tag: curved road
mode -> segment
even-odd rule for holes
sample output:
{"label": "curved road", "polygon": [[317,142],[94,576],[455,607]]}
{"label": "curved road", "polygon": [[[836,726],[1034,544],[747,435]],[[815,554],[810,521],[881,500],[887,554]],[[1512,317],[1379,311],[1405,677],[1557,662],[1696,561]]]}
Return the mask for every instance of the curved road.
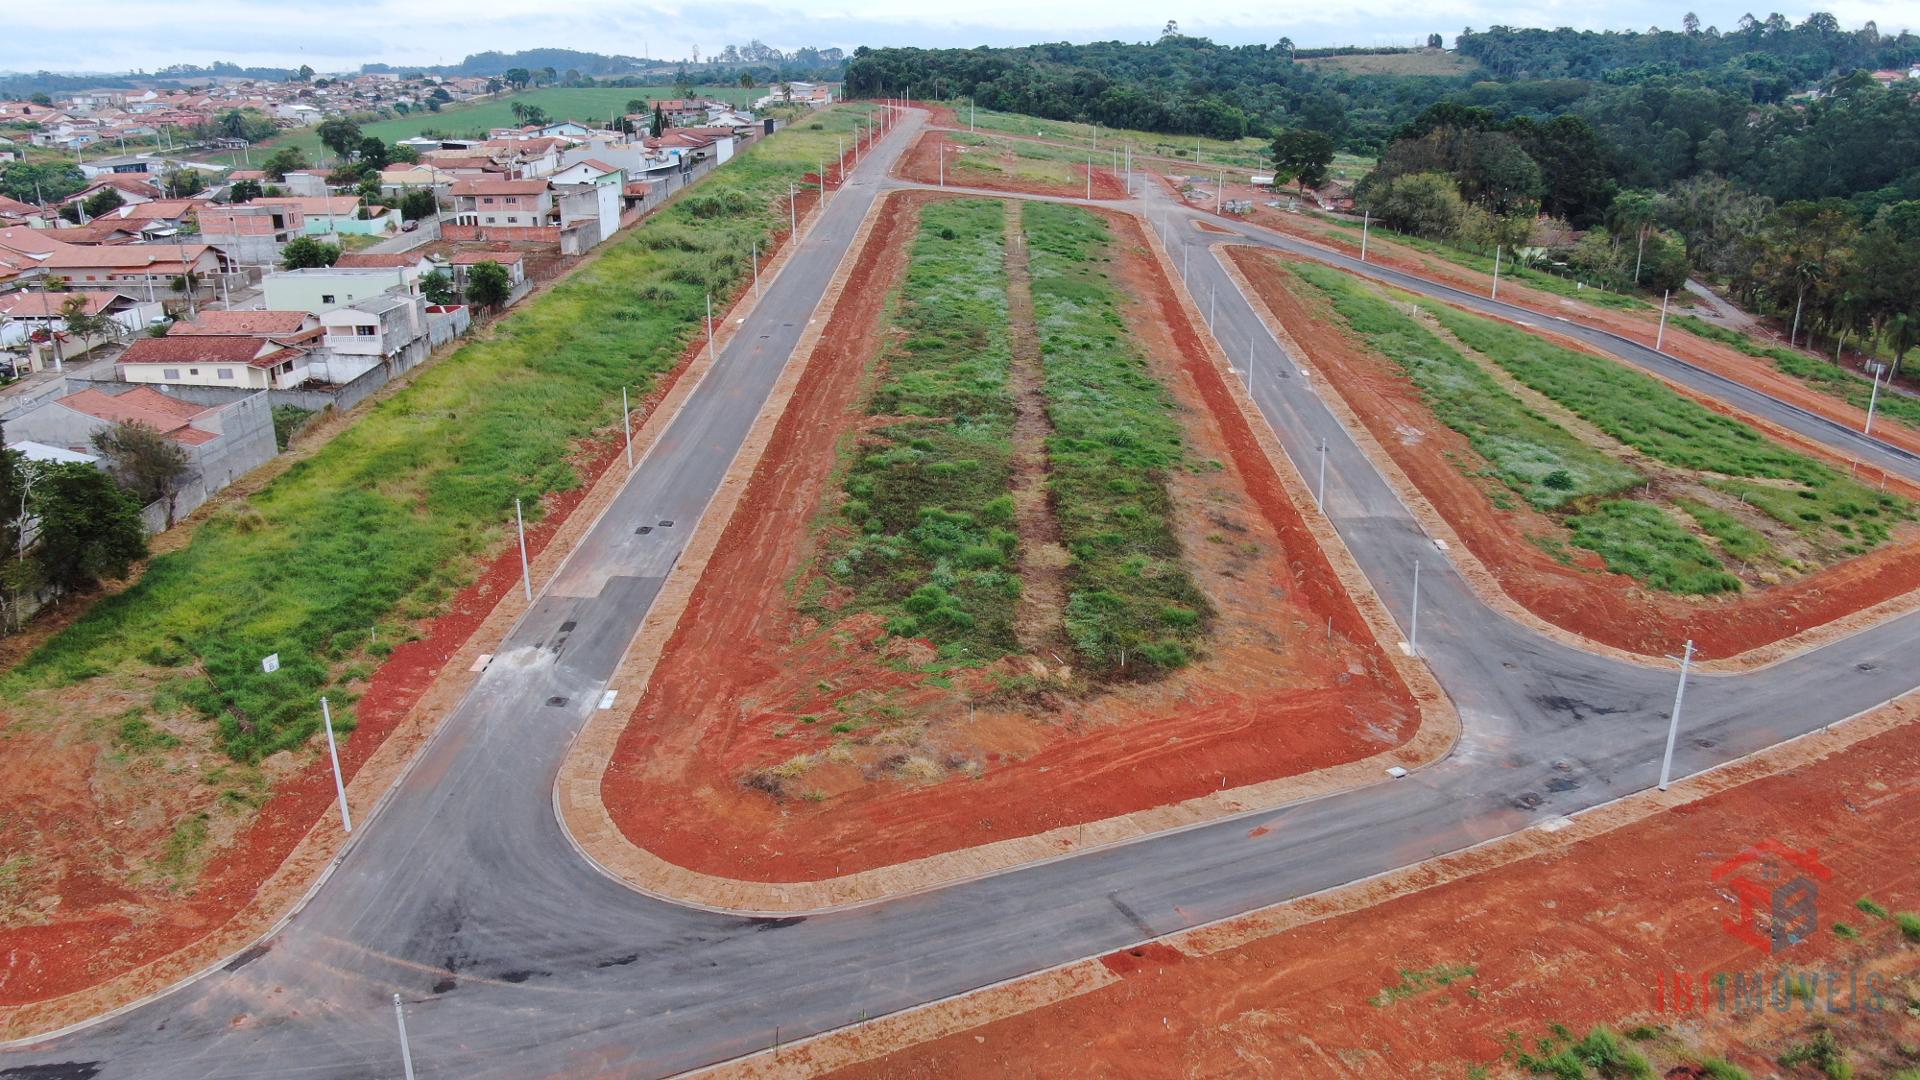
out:
{"label": "curved road", "polygon": [[[1255,399],[1304,473],[1322,436],[1328,439],[1330,516],[1391,609],[1405,618],[1413,560],[1422,560],[1422,650],[1460,709],[1466,734],[1453,756],[1408,778],[1250,816],[1268,827],[1257,840],[1244,817],[1011,872],[901,900],[811,918],[753,919],[688,909],[635,894],[580,860],[560,832],[549,797],[557,767],[789,355],[861,219],[922,119],[914,112],[861,165],[624,490],[499,650],[495,661],[346,852],[330,880],[280,934],[217,971],[146,1004],[49,1042],[0,1054],[0,1078],[399,1077],[391,994],[403,995],[420,1077],[648,1076],[670,1074],[1395,868],[1652,785],[1675,681],[1673,672],[1603,659],[1544,640],[1479,604],[1232,289],[1208,251],[1218,240],[1183,224],[1197,214],[1162,197],[1146,206],[1192,261],[1196,292],[1219,288],[1218,335],[1240,365],[1252,358]],[[1916,676],[1889,661],[1920,649],[1920,616],[1904,617],[1750,676],[1695,679],[1675,772],[1692,773],[1871,707],[1912,688]],[[1294,243],[1246,229],[1260,243]]]}

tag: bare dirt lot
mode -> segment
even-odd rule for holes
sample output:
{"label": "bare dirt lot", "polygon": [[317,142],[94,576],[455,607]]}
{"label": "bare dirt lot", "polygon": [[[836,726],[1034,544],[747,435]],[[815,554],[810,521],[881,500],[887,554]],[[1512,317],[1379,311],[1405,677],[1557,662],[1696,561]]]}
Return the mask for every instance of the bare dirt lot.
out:
{"label": "bare dirt lot", "polygon": [[[1102,958],[1119,981],[1055,1004],[964,1030],[833,1073],[844,1078],[1103,1076],[1115,1077],[1438,1078],[1526,1076],[1509,1055],[1509,1032],[1531,1053],[1557,1023],[1581,1034],[1601,1023],[1652,1038],[1628,1043],[1654,1060],[1656,1076],[1699,1077],[1698,1062],[1718,1056],[1763,1077],[1812,1080],[1825,1075],[1811,1063],[1782,1067],[1778,1057],[1815,1039],[1823,1024],[1859,1078],[1888,1078],[1920,1066],[1911,1010],[1920,1004],[1920,954],[1891,919],[1855,907],[1865,897],[1894,914],[1920,907],[1920,868],[1905,837],[1920,808],[1920,788],[1909,767],[1920,751],[1920,727],[1910,723],[1829,757],[1738,786],[1582,842],[1358,910],[1211,951],[1203,939],[1177,948],[1160,943]],[[1734,889],[1714,876],[1724,861],[1770,840],[1816,857],[1832,875],[1819,883],[1816,933],[1772,955],[1727,931],[1722,920],[1742,921]],[[1837,976],[1837,995],[1792,996],[1759,1011],[1683,1008],[1673,984],[1780,971]],[[1843,1012],[1854,977],[1879,979],[1887,1009]],[[787,1068],[804,1073],[808,1057],[798,1047]]]}
{"label": "bare dirt lot", "polygon": [[[945,178],[948,185],[1007,192],[1073,197],[1085,196],[1088,165],[1077,162],[1022,158],[1011,149],[1015,141],[997,134],[989,137],[987,146],[966,145],[961,141],[972,136],[927,129],[896,167],[897,175],[912,182],[939,184],[941,146],[945,146]],[[1128,197],[1123,184],[1109,169],[1093,168],[1092,192],[1095,199],[1123,199]]]}
{"label": "bare dirt lot", "polygon": [[[889,298],[901,277],[918,207],[936,195],[922,192],[892,196],[759,467],[617,747],[601,792],[614,821],[633,843],[690,870],[752,880],[814,880],[1111,816],[1365,757],[1404,742],[1418,726],[1418,712],[1286,496],[1130,217],[1109,215],[1116,237],[1114,278],[1130,297],[1124,317],[1176,400],[1193,456],[1220,466],[1170,476],[1181,545],[1197,583],[1217,610],[1216,629],[1200,661],[1159,682],[1109,684],[1083,697],[1007,697],[1004,681],[1059,664],[1057,656],[1017,657],[930,677],[923,669],[933,650],[913,641],[885,638],[874,616],[855,616],[822,626],[797,613],[794,601],[816,574],[839,445],[861,424]],[[801,797],[749,787],[748,780],[803,754],[810,757]]]}
{"label": "bare dirt lot", "polygon": [[1288,288],[1278,257],[1241,248],[1230,256],[1274,315],[1307,351],[1314,365],[1423,496],[1453,528],[1513,600],[1546,621],[1594,641],[1649,656],[1673,653],[1690,637],[1703,657],[1731,657],[1844,618],[1920,586],[1920,552],[1911,524],[1898,527],[1892,542],[1870,552],[1781,583],[1708,597],[1690,597],[1649,589],[1626,575],[1609,572],[1593,553],[1576,549],[1569,563],[1555,559],[1529,537],[1553,534],[1555,523],[1520,502],[1501,509],[1490,496],[1492,482],[1469,476],[1485,464],[1466,439],[1436,418],[1404,372]]}

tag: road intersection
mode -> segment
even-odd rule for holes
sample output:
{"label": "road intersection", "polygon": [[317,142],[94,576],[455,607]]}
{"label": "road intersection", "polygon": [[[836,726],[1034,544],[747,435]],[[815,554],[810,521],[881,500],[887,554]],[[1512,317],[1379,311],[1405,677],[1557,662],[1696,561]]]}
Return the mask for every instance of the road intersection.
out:
{"label": "road intersection", "polygon": [[[683,1071],[1373,875],[1609,801],[1653,785],[1675,683],[1672,670],[1601,657],[1546,638],[1483,605],[1233,287],[1213,251],[1224,240],[1295,249],[1312,246],[1239,224],[1236,237],[1196,230],[1197,213],[1157,189],[1133,207],[1164,230],[1196,296],[1216,295],[1215,336],[1238,364],[1253,363],[1253,397],[1298,469],[1310,475],[1327,440],[1329,517],[1392,613],[1406,625],[1415,559],[1421,561],[1421,651],[1460,711],[1464,734],[1454,754],[1412,776],[1249,816],[1166,834],[900,899],[807,918],[754,918],[690,909],[638,894],[585,862],[562,834],[549,796],[558,767],[785,365],[868,209],[897,183],[886,173],[920,131],[925,115],[914,111],[859,164],[611,506],[501,646],[493,663],[347,851],[330,880],[280,933],[216,971],[146,1003],[48,1042],[0,1052],[0,1077],[399,1077],[390,995],[404,998],[420,1077],[655,1076]],[[1873,707],[1913,688],[1917,676],[1896,658],[1920,655],[1920,615],[1906,615],[1748,675],[1695,677],[1675,773],[1700,771]],[[1708,392],[1912,477],[1920,465],[1877,444],[1859,445],[1770,399],[1712,384]],[[1666,360],[1613,338],[1602,345],[1636,364]],[[1456,291],[1409,277],[1394,284],[1459,300]]]}

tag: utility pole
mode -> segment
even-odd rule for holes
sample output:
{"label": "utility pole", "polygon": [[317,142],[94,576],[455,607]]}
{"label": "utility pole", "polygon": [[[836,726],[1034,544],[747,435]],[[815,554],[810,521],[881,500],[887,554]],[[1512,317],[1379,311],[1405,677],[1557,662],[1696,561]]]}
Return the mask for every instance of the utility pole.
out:
{"label": "utility pole", "polygon": [[1224,185],[1225,181],[1224,172],[1217,174],[1216,195],[1216,214],[1222,214],[1224,205]]}
{"label": "utility pole", "polygon": [[1692,656],[1694,652],[1694,642],[1688,639],[1681,662],[1680,678],[1670,718],[1670,726],[1663,759],[1658,787],[1662,792],[1668,789],[1670,779],[1673,756],[1680,722],[1682,703]]}
{"label": "utility pole", "polygon": [[797,194],[794,184],[790,182],[789,187],[790,215],[790,237],[797,241]]}
{"label": "utility pole", "polygon": [[1328,447],[1327,441],[1324,437],[1320,440],[1319,451],[1319,465],[1316,495],[1316,505],[1325,515],[1324,498],[1324,493]]}
{"label": "utility pole", "polygon": [[714,333],[711,293],[706,295],[706,327],[709,346],[709,355],[710,363],[717,362],[717,356]]}
{"label": "utility pole", "polygon": [[523,576],[523,589],[528,603],[532,604],[533,594],[531,589],[530,572],[524,530],[524,521],[521,506],[521,501],[517,496],[515,501],[516,519],[516,524],[519,541],[520,560],[522,564]]}
{"label": "utility pole", "polygon": [[330,710],[327,697],[322,696],[320,700],[323,716],[323,723],[344,832],[351,834],[352,824],[348,802],[338,757],[335,736],[331,723]]}
{"label": "utility pole", "polygon": [[401,1047],[405,1080],[415,1080],[415,1076],[406,1027],[405,1014],[400,995],[396,992],[392,995]]}
{"label": "utility pole", "polygon": [[[1862,433],[1870,436],[1877,403],[1877,398],[1881,383],[1877,371],[1871,382],[1870,403]],[[1890,378],[1890,369],[1888,377]]]}
{"label": "utility pole", "polygon": [[622,386],[623,430],[625,437],[625,450],[626,460],[630,470],[633,468],[633,461],[630,414],[627,388]]}
{"label": "utility pole", "polygon": [[1501,246],[1496,244],[1496,254],[1493,275],[1491,298],[1497,300],[1501,257]]}
{"label": "utility pole", "polygon": [[1363,235],[1360,253],[1360,260],[1363,264],[1366,261],[1370,228],[1370,209],[1363,212]]}
{"label": "utility pole", "polygon": [[1634,284],[1636,289],[1640,281],[1647,227],[1643,222],[1639,232],[1638,249],[1636,257],[1636,265],[1634,277]]}
{"label": "utility pole", "polygon": [[844,136],[837,136],[838,151],[836,161],[838,166],[840,183],[844,186],[846,169],[846,156]]}
{"label": "utility pole", "polygon": [[754,287],[756,300],[760,297],[761,291],[758,260],[757,237],[752,241],[752,262]]}
{"label": "utility pole", "polygon": [[1087,160],[1086,193],[1087,200],[1091,202],[1092,196],[1093,160],[1090,155]]}
{"label": "utility pole", "polygon": [[1412,655],[1418,656],[1418,619],[1420,594],[1419,590],[1420,562],[1416,559],[1413,565],[1413,583],[1412,606],[1410,622],[1410,629],[1409,650]]}
{"label": "utility pole", "polygon": [[1664,329],[1667,319],[1670,289],[1663,292],[1663,299],[1655,347],[1656,352],[1661,351],[1664,339]]}
{"label": "utility pole", "polygon": [[943,138],[938,144],[939,156],[939,186],[944,188],[944,158],[945,142]]}

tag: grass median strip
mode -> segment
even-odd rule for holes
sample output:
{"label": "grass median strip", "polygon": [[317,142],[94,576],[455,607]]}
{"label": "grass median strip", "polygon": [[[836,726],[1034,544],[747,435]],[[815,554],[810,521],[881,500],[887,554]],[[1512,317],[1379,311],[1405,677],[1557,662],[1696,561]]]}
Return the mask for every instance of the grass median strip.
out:
{"label": "grass median strip", "polygon": [[[1437,419],[1461,433],[1500,481],[1567,530],[1534,539],[1563,562],[1568,544],[1598,553],[1610,568],[1663,591],[1700,595],[1740,590],[1744,576],[1767,585],[1878,545],[1910,511],[1904,501],[1868,488],[1809,456],[1787,449],[1751,426],[1700,406],[1650,377],[1603,358],[1565,348],[1496,321],[1367,284],[1317,264],[1289,264],[1285,272],[1312,285],[1354,333],[1406,372]],[[1496,506],[1508,507],[1497,490],[1489,495]]]}
{"label": "grass median strip", "polygon": [[[698,330],[708,290],[721,302],[740,284],[751,247],[785,226],[787,183],[814,169],[855,122],[860,107],[841,107],[752,147],[653,220],[611,241],[599,258],[380,402],[338,437],[246,500],[219,510],[182,549],[157,557],[136,585],[98,605],[0,679],[0,697],[63,723],[82,719],[45,692],[99,679],[100,697],[124,712],[128,695],[155,714],[188,710],[216,723],[218,749],[245,762],[303,745],[318,729],[317,696],[331,692],[338,707],[349,699],[341,674],[390,651],[396,621],[410,622],[439,612],[504,533],[516,495],[537,511],[539,497],[582,483],[569,457],[574,442],[617,419],[620,387],[647,388],[678,359]],[[261,658],[278,652],[280,671],[263,673]],[[336,723],[350,728],[351,714],[336,707]]]}
{"label": "grass median strip", "polygon": [[846,468],[841,516],[858,531],[830,543],[827,569],[833,582],[853,591],[839,614],[868,609],[881,613],[895,636],[928,638],[951,660],[989,659],[1017,648],[1012,623],[1020,589],[1016,573],[1018,544],[1010,486],[1013,418],[1002,203],[990,199],[934,202],[924,208],[893,325],[898,334],[883,354],[884,373],[867,410],[884,423],[861,437]]}
{"label": "grass median strip", "polygon": [[1707,408],[1648,375],[1615,361],[1551,343],[1521,329],[1459,311],[1435,300],[1417,301],[1456,337],[1518,378],[1614,438],[1668,465],[1710,476],[1720,490],[1766,491],[1760,499],[1746,498],[1781,523],[1838,546],[1846,554],[1859,554],[1887,540],[1893,524],[1912,515],[1907,501],[1858,482],[1816,459],[1785,447],[1749,424]]}
{"label": "grass median strip", "polygon": [[1206,632],[1213,611],[1188,574],[1170,520],[1174,512],[1165,474],[1190,465],[1172,397],[1156,378],[1121,317],[1116,288],[1100,265],[1109,260],[1113,238],[1103,218],[1081,208],[1030,202],[1023,209],[1023,224],[1029,244],[1033,299],[1041,346],[1045,396],[1053,433],[1048,442],[1053,503],[1070,556],[1065,630],[1085,666],[1099,676],[1162,671],[1184,666]]}

